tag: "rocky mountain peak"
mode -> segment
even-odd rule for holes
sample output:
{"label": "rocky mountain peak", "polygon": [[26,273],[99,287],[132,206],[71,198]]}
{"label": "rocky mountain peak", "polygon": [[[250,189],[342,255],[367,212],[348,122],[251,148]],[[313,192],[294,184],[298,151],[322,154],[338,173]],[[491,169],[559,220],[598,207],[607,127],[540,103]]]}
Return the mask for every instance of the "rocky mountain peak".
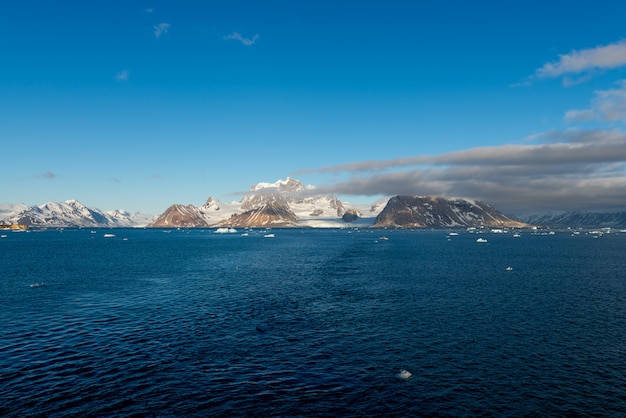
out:
{"label": "rocky mountain peak", "polygon": [[187,205],[175,204],[171,206],[150,225],[152,227],[208,227],[209,225],[206,219],[200,211],[194,205]]}
{"label": "rocky mountain peak", "polygon": [[379,227],[407,227],[424,228],[481,226],[490,227],[528,227],[525,223],[515,220],[499,212],[492,207],[482,202],[459,199],[451,199],[429,196],[395,196],[388,201],[387,205],[377,217],[374,226]]}
{"label": "rocky mountain peak", "polygon": [[241,214],[236,214],[218,224],[218,226],[231,227],[290,227],[297,226],[298,217],[289,209],[289,207],[276,202],[271,202],[247,211]]}

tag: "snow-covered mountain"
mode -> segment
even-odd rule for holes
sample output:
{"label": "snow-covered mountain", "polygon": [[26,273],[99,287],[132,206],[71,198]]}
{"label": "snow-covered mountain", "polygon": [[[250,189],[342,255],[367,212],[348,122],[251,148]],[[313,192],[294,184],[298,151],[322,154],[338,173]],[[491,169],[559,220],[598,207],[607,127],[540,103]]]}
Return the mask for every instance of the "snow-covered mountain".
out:
{"label": "snow-covered mountain", "polygon": [[0,220],[14,215],[26,209],[28,209],[28,206],[22,203],[17,203],[19,204],[0,204]]}
{"label": "snow-covered mountain", "polygon": [[144,227],[153,221],[153,217],[139,212],[132,214],[122,210],[104,211],[95,208],[91,209],[76,200],[68,200],[60,203],[48,202],[38,206],[27,207],[0,220],[0,224],[7,225],[25,225],[31,227],[62,227],[66,228],[81,227]]}
{"label": "snow-covered mountain", "polygon": [[264,205],[273,204],[277,204],[289,208],[299,219],[304,220],[309,218],[318,219],[331,218],[329,219],[341,218],[346,210],[343,203],[334,195],[321,195],[315,193],[315,187],[311,185],[306,186],[297,180],[287,177],[287,180],[279,180],[274,183],[260,183],[253,185],[241,202],[241,209],[245,211],[260,207]]}
{"label": "snow-covered mountain", "polygon": [[375,227],[403,227],[428,228],[482,226],[489,227],[516,228],[529,227],[525,223],[515,220],[501,213],[486,203],[461,199],[450,199],[428,196],[396,196],[391,198],[384,209],[376,218]]}
{"label": "snow-covered mountain", "polygon": [[[315,227],[339,227],[349,225],[343,217],[347,210],[346,205],[335,196],[315,194],[315,186],[303,184],[299,181],[288,177],[286,180],[279,180],[273,183],[260,182],[252,186],[240,202],[224,203],[210,196],[204,205],[197,207],[190,205],[171,205],[150,227],[180,227],[231,226],[243,227],[290,226]],[[366,208],[353,209],[353,213],[366,213],[367,219],[351,219],[355,224],[372,223],[377,212]]]}

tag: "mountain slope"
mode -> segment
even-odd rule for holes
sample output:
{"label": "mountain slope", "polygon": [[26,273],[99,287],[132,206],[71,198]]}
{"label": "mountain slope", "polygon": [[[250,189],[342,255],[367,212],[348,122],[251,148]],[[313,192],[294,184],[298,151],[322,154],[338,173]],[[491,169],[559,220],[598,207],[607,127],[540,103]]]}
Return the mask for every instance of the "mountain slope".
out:
{"label": "mountain slope", "polygon": [[13,216],[29,208],[27,205],[21,203],[17,204],[0,204],[0,220]]}
{"label": "mountain slope", "polygon": [[546,214],[529,216],[525,220],[530,223],[541,226],[563,228],[567,227],[578,228],[596,228],[601,227],[622,228],[626,228],[626,212],[606,213],[600,213],[575,211],[556,214]]}
{"label": "mountain slope", "polygon": [[298,218],[287,206],[273,202],[237,215],[234,215],[230,218],[219,223],[218,226],[231,227],[293,227],[298,226]]}
{"label": "mountain slope", "polygon": [[209,225],[202,212],[196,207],[192,205],[186,205],[174,204],[167,209],[163,214],[159,215],[155,221],[148,226],[152,227],[208,227]]}
{"label": "mountain slope", "polygon": [[427,228],[483,226],[490,227],[528,227],[525,223],[514,220],[499,212],[492,207],[482,202],[459,199],[447,199],[438,197],[422,196],[395,196],[389,200],[382,212],[377,216],[373,227],[404,227]]}

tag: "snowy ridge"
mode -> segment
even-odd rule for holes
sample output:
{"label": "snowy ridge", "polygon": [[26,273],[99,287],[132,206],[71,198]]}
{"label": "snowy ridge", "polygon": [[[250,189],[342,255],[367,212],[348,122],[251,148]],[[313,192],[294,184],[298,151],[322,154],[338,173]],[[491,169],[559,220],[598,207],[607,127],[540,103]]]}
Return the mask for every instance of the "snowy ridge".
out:
{"label": "snowy ridge", "polygon": [[72,199],[60,203],[48,202],[38,206],[28,207],[1,220],[0,223],[7,225],[18,224],[33,227],[141,227],[152,222],[152,216],[139,213],[131,214],[122,210],[118,210],[106,212],[96,209],[91,209],[76,200]]}
{"label": "snowy ridge", "polygon": [[17,204],[0,204],[0,220],[13,216],[29,208],[27,205],[21,203]]}
{"label": "snowy ridge", "polygon": [[280,179],[273,183],[261,182],[254,185],[250,188],[250,192],[255,192],[260,191],[264,189],[277,189],[277,191],[281,193],[290,192],[299,192],[305,190],[312,190],[316,187],[311,185],[304,186],[300,181],[288,177],[284,180]]}

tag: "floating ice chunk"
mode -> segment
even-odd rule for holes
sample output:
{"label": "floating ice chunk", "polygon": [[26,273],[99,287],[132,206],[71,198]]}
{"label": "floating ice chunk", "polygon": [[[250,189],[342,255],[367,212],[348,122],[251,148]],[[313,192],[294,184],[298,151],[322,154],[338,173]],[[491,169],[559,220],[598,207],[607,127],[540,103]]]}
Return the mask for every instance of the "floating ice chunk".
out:
{"label": "floating ice chunk", "polygon": [[227,233],[236,233],[237,231],[236,229],[232,228],[217,228],[215,232],[216,233],[222,234]]}
{"label": "floating ice chunk", "polygon": [[400,379],[407,380],[411,378],[412,377],[412,373],[404,369],[401,369],[396,375],[396,377]]}

